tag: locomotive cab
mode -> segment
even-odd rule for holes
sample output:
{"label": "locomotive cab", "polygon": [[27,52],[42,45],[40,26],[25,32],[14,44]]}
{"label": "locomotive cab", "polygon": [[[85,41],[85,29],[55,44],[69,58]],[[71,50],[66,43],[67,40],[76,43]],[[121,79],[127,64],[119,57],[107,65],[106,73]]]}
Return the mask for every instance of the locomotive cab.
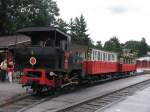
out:
{"label": "locomotive cab", "polygon": [[[16,53],[17,59],[16,61],[25,61],[21,63],[20,64],[24,64],[24,66],[23,67],[27,66],[28,67],[33,67],[33,65],[27,60],[30,60],[31,57],[35,57],[37,59],[37,63],[34,66],[34,67],[39,68],[45,68],[48,70],[53,69],[51,70],[58,69],[64,69],[64,58],[65,52],[68,52],[69,50],[70,41],[70,37],[62,32],[58,29],[53,27],[34,27],[30,28],[25,28],[20,30],[19,29],[17,33],[20,33],[29,36],[31,39],[31,45],[27,47],[20,48],[16,48],[15,53]],[[19,58],[29,58],[25,60],[19,60]],[[23,54],[24,57],[19,56]],[[17,56],[17,54],[20,55],[18,56]],[[17,64],[18,65],[19,65],[19,63]]]}

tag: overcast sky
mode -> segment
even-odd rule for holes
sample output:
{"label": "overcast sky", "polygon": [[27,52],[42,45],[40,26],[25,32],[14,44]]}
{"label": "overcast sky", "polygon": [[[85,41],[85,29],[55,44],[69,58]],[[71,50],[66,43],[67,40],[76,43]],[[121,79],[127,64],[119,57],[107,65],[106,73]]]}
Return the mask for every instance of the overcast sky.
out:
{"label": "overcast sky", "polygon": [[103,43],[108,40],[113,36],[117,36],[122,43],[132,39],[133,40],[141,40],[142,37],[145,37],[148,44],[150,45],[150,0],[54,0],[57,1],[58,6],[60,9],[60,16],[65,20],[68,22],[71,17],[81,16],[81,12],[85,17],[87,24],[88,32],[94,41],[101,40]]}

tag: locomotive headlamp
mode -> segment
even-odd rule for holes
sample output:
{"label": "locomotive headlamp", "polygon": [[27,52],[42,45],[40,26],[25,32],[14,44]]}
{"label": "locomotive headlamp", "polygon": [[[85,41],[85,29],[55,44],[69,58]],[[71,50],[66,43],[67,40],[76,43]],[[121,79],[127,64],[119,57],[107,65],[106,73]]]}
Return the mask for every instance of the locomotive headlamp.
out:
{"label": "locomotive headlamp", "polygon": [[29,61],[31,65],[35,65],[37,61],[35,57],[31,57]]}
{"label": "locomotive headlamp", "polygon": [[49,75],[52,76],[57,76],[54,72],[50,72]]}

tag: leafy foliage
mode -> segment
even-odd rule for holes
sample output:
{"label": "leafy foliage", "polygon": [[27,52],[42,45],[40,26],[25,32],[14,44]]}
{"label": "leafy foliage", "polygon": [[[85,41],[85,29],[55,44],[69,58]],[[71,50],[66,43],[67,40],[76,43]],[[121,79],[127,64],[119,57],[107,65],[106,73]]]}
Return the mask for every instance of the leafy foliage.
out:
{"label": "leafy foliage", "polygon": [[76,38],[76,31],[74,30],[76,30],[75,26],[75,22],[74,22],[73,18],[71,18],[69,24],[69,33],[73,40],[74,39]]}
{"label": "leafy foliage", "polygon": [[138,56],[141,56],[146,55],[146,54],[148,50],[148,46],[145,39],[146,38],[142,38],[141,42],[140,40],[139,51]]}
{"label": "leafy foliage", "polygon": [[59,10],[57,6],[56,2],[55,2],[51,0],[0,0],[0,29],[2,29],[0,33],[0,35],[3,35],[10,34],[14,33],[16,29],[28,26],[40,26],[53,25],[56,20],[57,16],[59,16]]}
{"label": "leafy foliage", "polygon": [[0,36],[5,35],[13,34],[16,30],[17,29],[24,27],[33,26],[46,26],[53,25],[58,27],[63,31],[71,36],[73,41],[74,41],[79,44],[88,45],[91,47],[94,47],[98,49],[103,49],[109,51],[117,52],[121,52],[123,48],[127,49],[131,49],[137,56],[141,56],[145,55],[149,50],[150,52],[150,46],[147,45],[145,38],[144,39],[143,37],[141,41],[136,41],[132,40],[128,41],[124,44],[120,43],[117,37],[114,37],[110,39],[111,40],[105,42],[104,47],[102,46],[101,41],[97,41],[96,45],[93,45],[93,43],[87,32],[88,31],[87,26],[87,24],[85,20],[85,18],[81,13],[81,16],[73,19],[71,18],[69,23],[66,23],[63,19],[59,18],[59,9],[57,6],[56,2],[52,0],[0,0]]}
{"label": "leafy foliage", "polygon": [[63,20],[64,19],[59,18],[58,18],[55,24],[55,26],[59,27],[64,33],[67,33],[69,29],[69,25],[67,24],[68,23]]}
{"label": "leafy foliage", "polygon": [[111,51],[119,53],[122,52],[122,47],[117,37],[114,37],[109,40],[105,42],[104,46],[104,50]]}
{"label": "leafy foliage", "polygon": [[103,48],[101,41],[97,41],[95,47],[96,48],[102,50]]}
{"label": "leafy foliage", "polygon": [[125,48],[130,49],[135,53],[138,57],[146,55],[147,51],[149,51],[148,47],[149,47],[146,42],[145,38],[141,38],[143,39],[140,41],[135,41],[131,40],[126,42],[124,45]]}
{"label": "leafy foliage", "polygon": [[138,54],[139,50],[140,42],[138,41],[131,40],[126,42],[125,41],[124,48],[127,49],[131,49],[134,54],[138,55],[139,53]]}
{"label": "leafy foliage", "polygon": [[71,36],[73,41],[74,41],[79,44],[88,45],[92,45],[92,41],[89,36],[89,34],[87,34],[87,25],[85,19],[83,15],[82,14],[79,18],[77,17],[73,20],[71,17],[69,25],[69,31],[70,29],[69,33]]}
{"label": "leafy foliage", "polygon": [[11,4],[12,6],[12,0],[8,1],[10,0],[0,0],[0,35],[2,35],[6,33],[7,35],[7,33],[11,33],[11,31],[9,31],[10,27],[13,31],[14,29],[13,25],[14,25],[12,21],[13,17],[12,19],[12,13],[15,13],[11,10],[13,10]]}

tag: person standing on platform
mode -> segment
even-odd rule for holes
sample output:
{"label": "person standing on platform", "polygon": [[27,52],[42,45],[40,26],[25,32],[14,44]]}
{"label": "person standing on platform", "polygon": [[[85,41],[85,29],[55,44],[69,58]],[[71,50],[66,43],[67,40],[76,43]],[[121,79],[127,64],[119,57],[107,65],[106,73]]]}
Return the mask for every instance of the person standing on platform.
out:
{"label": "person standing on platform", "polygon": [[7,60],[5,58],[5,60],[1,62],[0,66],[1,70],[1,78],[2,82],[4,82],[6,78],[6,74],[7,66]]}
{"label": "person standing on platform", "polygon": [[8,61],[8,65],[7,69],[9,82],[12,83],[13,81],[13,75],[14,69],[14,65],[12,60],[10,60]]}

